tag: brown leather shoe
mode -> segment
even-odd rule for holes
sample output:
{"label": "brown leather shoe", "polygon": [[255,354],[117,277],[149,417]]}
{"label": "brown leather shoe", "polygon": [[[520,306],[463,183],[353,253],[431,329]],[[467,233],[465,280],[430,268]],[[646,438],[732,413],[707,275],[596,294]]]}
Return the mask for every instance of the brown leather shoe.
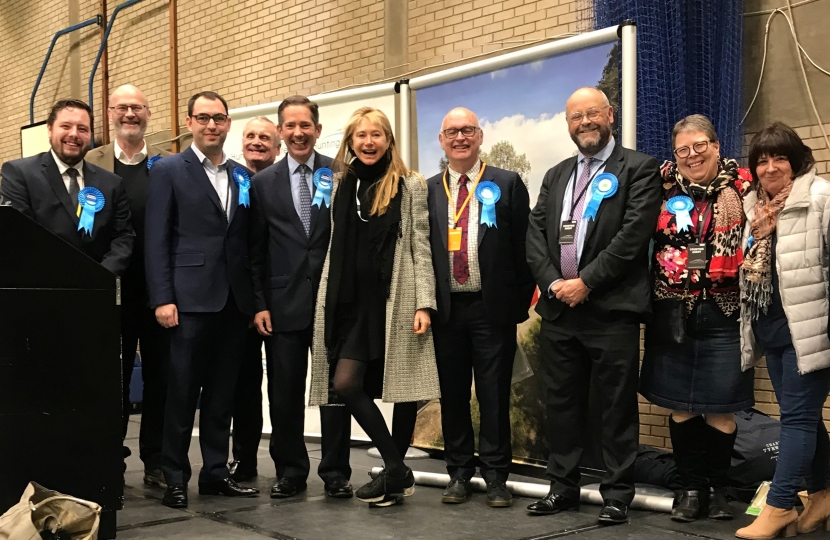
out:
{"label": "brown leather shoe", "polygon": [[797,533],[797,526],[798,514],[794,509],[786,510],[770,506],[768,502],[753,523],[746,527],[739,529],[736,533],[736,537],[747,540],[771,540],[780,536],[787,538],[795,537]]}

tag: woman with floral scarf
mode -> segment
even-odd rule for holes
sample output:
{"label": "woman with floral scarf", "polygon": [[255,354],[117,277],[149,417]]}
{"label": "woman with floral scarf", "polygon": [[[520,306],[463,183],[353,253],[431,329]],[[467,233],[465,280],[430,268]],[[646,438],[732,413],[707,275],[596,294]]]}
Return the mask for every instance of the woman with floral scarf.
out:
{"label": "woman with floral scarf", "polygon": [[725,493],[727,478],[736,431],[733,413],[750,407],[754,404],[753,372],[740,370],[739,268],[743,261],[741,235],[745,220],[742,197],[751,184],[750,172],[738,168],[736,160],[720,158],[718,137],[710,120],[702,115],[691,115],[679,121],[673,129],[672,139],[676,163],[666,162],[662,168],[664,200],[655,234],[652,264],[654,317],[646,328],[645,352],[642,365],[640,393],[653,404],[672,410],[669,425],[674,455],[683,486],[670,516],[675,521],[690,522],[703,517],[721,520],[734,518]]}
{"label": "woman with floral scarf", "polygon": [[[750,143],[749,162],[752,175],[758,182],[757,189],[744,199],[747,222],[744,232],[745,259],[741,266],[741,305],[742,365],[748,370],[763,354],[780,409],[781,430],[776,470],[763,510],[751,525],[737,531],[736,537],[754,540],[814,531],[821,525],[830,525],[830,492],[827,488],[828,464],[830,460],[830,440],[822,418],[822,411],[830,386],[830,343],[828,339],[828,225],[830,221],[830,182],[816,175],[812,152],[791,128],[781,123],[775,123],[756,134]],[[799,516],[793,506],[804,484],[809,492],[805,511]]]}

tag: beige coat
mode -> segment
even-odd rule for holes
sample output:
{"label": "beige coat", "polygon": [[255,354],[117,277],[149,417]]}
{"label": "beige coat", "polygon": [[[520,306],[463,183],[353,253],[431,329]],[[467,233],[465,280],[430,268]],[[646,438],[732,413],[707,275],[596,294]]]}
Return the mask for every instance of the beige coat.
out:
{"label": "beige coat", "polygon": [[[777,219],[776,230],[778,237],[776,253],[776,265],[782,302],[797,357],[798,371],[802,374],[830,367],[830,341],[827,334],[828,320],[828,228],[830,224],[830,182],[816,175],[814,169],[795,179],[791,192]],[[763,352],[755,342],[749,311],[741,305],[741,336],[742,370],[750,369],[761,357]],[[745,251],[750,233],[757,196],[753,191],[744,198],[744,208],[747,218],[742,244]]]}
{"label": "beige coat", "polygon": [[[94,165],[101,167],[110,172],[114,172],[114,163],[115,159],[114,150],[114,141],[104,146],[97,147],[89,151],[85,157],[86,161]],[[148,158],[158,155],[165,157],[173,154],[158,147],[147,143]]]}
{"label": "beige coat", "polygon": [[[435,355],[431,327],[424,335],[416,335],[413,330],[415,312],[420,309],[436,310],[435,283],[429,239],[429,227],[426,183],[421,175],[414,173],[403,179],[401,206],[401,234],[396,243],[390,292],[386,305],[385,356],[382,400],[388,402],[404,402],[435,399],[440,395]],[[330,245],[321,277],[316,306],[312,352],[311,385],[309,405],[323,405],[329,402],[329,366],[325,342],[325,308],[330,260]],[[336,175],[331,197],[333,206],[341,175]]]}

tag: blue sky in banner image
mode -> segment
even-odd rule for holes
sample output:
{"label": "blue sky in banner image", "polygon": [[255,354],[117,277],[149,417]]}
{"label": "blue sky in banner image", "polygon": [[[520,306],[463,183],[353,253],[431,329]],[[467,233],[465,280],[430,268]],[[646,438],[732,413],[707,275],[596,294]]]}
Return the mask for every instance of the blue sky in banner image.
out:
{"label": "blue sky in banner image", "polygon": [[444,154],[437,138],[443,118],[450,109],[461,106],[471,109],[478,115],[484,134],[483,151],[488,151],[495,142],[510,141],[518,154],[524,154],[530,163],[529,186],[531,204],[535,204],[545,172],[560,161],[575,154],[576,148],[569,136],[564,115],[566,99],[580,86],[597,86],[613,43],[608,43],[525,64],[510,67],[422,89],[416,91],[419,161],[419,171],[428,178],[439,172],[439,163]]}

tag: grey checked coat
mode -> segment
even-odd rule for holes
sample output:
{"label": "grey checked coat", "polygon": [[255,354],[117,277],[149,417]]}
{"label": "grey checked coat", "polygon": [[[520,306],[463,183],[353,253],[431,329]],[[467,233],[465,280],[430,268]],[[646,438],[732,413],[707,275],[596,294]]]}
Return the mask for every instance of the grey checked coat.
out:
{"label": "grey checked coat", "polygon": [[[431,327],[424,335],[416,335],[413,330],[415,312],[419,309],[436,309],[435,282],[429,239],[429,227],[426,182],[420,174],[414,173],[403,178],[401,206],[401,234],[396,243],[390,294],[386,305],[385,358],[382,400],[386,402],[403,402],[434,399],[440,396],[435,355]],[[321,277],[316,306],[312,352],[311,383],[309,405],[326,405],[329,400],[329,366],[325,344],[325,308],[330,262],[330,245]],[[334,179],[331,200],[333,206],[340,180],[339,173]]]}

